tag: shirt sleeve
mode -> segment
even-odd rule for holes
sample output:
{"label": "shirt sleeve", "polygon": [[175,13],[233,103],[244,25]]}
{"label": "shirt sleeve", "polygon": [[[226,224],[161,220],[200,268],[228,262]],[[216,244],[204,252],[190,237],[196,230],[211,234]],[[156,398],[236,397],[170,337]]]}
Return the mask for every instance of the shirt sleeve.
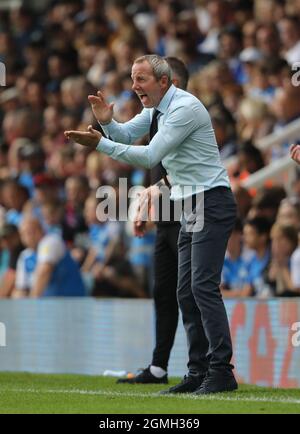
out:
{"label": "shirt sleeve", "polygon": [[65,253],[66,248],[62,239],[55,235],[49,235],[43,238],[38,247],[37,256],[37,264],[49,263],[53,264],[57,264],[61,260]]}
{"label": "shirt sleeve", "polygon": [[137,115],[129,121],[124,123],[119,123],[114,120],[108,124],[104,125],[100,124],[103,130],[107,137],[111,137],[114,141],[129,145],[134,143],[137,139],[143,136],[149,132],[151,123],[150,110],[144,108],[141,113]]}
{"label": "shirt sleeve", "polygon": [[141,166],[148,169],[152,168],[156,165],[173,149],[179,146],[199,125],[195,118],[195,114],[192,107],[178,106],[168,114],[164,123],[159,127],[158,131],[147,146],[132,146],[114,142],[105,138],[101,138],[97,147],[98,151],[105,153],[113,159],[134,165]]}

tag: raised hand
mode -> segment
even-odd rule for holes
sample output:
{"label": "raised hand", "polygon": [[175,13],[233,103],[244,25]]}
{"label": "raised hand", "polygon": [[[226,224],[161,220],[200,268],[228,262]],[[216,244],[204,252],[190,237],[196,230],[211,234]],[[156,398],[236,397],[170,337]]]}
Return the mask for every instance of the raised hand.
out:
{"label": "raised hand", "polygon": [[95,117],[99,123],[104,125],[109,123],[112,121],[113,115],[113,109],[114,103],[108,104],[104,98],[102,93],[98,90],[97,95],[90,95],[89,94],[88,99],[91,105],[92,110]]}
{"label": "raised hand", "polygon": [[89,125],[87,129],[87,131],[75,131],[73,130],[69,131],[65,131],[64,134],[69,140],[73,140],[73,141],[85,146],[95,149],[97,146],[99,142],[102,137],[101,133],[98,131],[93,129],[91,125]]}
{"label": "raised hand", "polygon": [[293,144],[290,149],[290,155],[293,160],[299,164],[300,164],[300,145],[298,144]]}
{"label": "raised hand", "polygon": [[149,223],[155,215],[155,206],[160,193],[159,187],[155,185],[149,187],[142,192],[139,197],[139,202],[137,212],[134,219],[134,228],[133,226],[135,236],[142,237],[146,234],[149,224]]}

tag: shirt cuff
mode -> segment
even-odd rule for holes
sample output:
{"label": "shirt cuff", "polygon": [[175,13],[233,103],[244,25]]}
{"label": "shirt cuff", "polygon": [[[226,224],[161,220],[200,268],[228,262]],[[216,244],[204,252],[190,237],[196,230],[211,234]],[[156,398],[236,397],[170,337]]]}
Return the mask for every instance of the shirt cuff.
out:
{"label": "shirt cuff", "polygon": [[109,136],[110,135],[110,131],[112,127],[113,128],[115,121],[114,122],[113,118],[111,122],[106,124],[102,124],[99,122],[98,122],[106,136]]}
{"label": "shirt cuff", "polygon": [[108,155],[112,155],[115,149],[115,143],[110,140],[104,137],[102,137],[99,142],[96,148],[97,151],[104,153]]}

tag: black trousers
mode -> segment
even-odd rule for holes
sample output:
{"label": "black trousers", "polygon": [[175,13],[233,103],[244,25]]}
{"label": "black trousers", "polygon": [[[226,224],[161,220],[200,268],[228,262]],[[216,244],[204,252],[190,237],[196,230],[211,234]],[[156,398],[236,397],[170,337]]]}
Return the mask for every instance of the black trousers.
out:
{"label": "black trousers", "polygon": [[178,321],[177,285],[178,267],[178,249],[177,245],[179,232],[181,226],[179,222],[172,224],[165,225],[157,224],[157,231],[154,258],[154,297],[155,313],[156,341],[151,364],[167,370],[168,363],[176,332]]}
{"label": "black trousers", "polygon": [[233,228],[236,216],[236,204],[230,189],[223,187],[215,187],[204,194],[204,218],[202,230],[194,232],[187,228],[187,221],[183,219],[178,242],[179,255],[178,288],[178,300],[187,337],[189,357],[188,366],[189,375],[193,376],[202,375],[209,369],[232,369],[230,362],[232,355],[232,346],[227,316],[219,287],[227,242]]}

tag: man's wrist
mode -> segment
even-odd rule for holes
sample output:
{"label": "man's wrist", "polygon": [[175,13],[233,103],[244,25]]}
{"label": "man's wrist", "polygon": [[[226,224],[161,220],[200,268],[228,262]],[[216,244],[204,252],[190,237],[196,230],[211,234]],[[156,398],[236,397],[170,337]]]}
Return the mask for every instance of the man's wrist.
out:
{"label": "man's wrist", "polygon": [[104,137],[102,136],[98,142],[95,148],[95,150],[100,151],[101,151],[100,147],[102,138]]}
{"label": "man's wrist", "polygon": [[167,186],[166,185],[163,179],[160,180],[156,183],[153,185],[156,186],[159,188]]}

